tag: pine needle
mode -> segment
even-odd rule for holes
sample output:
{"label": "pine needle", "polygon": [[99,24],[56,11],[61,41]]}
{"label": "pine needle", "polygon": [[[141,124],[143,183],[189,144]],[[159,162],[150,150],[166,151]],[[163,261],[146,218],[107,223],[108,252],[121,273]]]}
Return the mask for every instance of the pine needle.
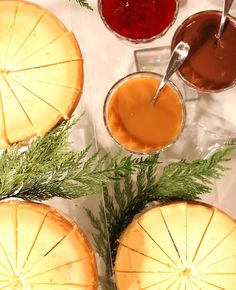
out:
{"label": "pine needle", "polygon": [[[159,179],[157,177],[157,172],[160,162],[158,161],[159,155],[151,156],[144,160],[141,159],[136,163],[135,172],[131,172],[118,181],[114,182],[111,188],[105,185],[103,191],[104,195],[106,219],[103,218],[104,212],[102,205],[100,207],[100,218],[95,220],[91,211],[89,216],[92,223],[97,232],[94,236],[95,243],[98,245],[97,250],[100,256],[104,258],[104,261],[109,262],[108,258],[111,252],[113,263],[116,255],[116,251],[118,244],[118,238],[132,220],[136,214],[140,213],[149,203],[154,201],[161,203],[184,200],[198,200],[201,195],[211,192],[211,187],[214,180],[222,177],[224,173],[228,168],[224,166],[224,162],[229,160],[230,153],[235,149],[234,143],[232,141],[230,145],[218,151],[209,158],[205,160],[196,160],[190,163],[183,161],[172,163],[165,166]],[[107,239],[101,238],[105,236],[104,232],[100,228],[102,222],[106,222],[103,226],[104,228],[107,224],[110,244],[110,252],[107,246]],[[103,280],[110,284],[111,273],[109,272]]]}
{"label": "pine needle", "polygon": [[96,194],[101,192],[102,185],[112,181],[117,180],[135,170],[138,160],[130,156],[121,158],[121,152],[112,158],[108,155],[100,156],[100,151],[96,152],[91,155],[91,145],[78,153],[71,150],[68,141],[68,137],[71,129],[77,120],[70,121],[66,121],[43,137],[43,138],[38,137],[34,139],[26,151],[22,152],[21,144],[13,146],[3,152],[0,156],[0,199],[11,197],[34,200],[46,200],[56,196],[70,199],[82,196]]}
{"label": "pine needle", "polygon": [[93,9],[87,1],[88,0],[76,0],[76,2],[80,4],[80,6],[84,7],[92,11],[93,11]]}

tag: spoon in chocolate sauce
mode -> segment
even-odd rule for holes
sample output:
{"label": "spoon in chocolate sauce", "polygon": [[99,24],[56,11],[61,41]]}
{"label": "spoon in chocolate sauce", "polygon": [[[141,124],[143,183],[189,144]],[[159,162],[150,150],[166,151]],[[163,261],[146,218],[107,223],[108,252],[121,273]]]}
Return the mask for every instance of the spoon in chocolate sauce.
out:
{"label": "spoon in chocolate sauce", "polygon": [[224,0],[223,3],[223,9],[221,17],[221,20],[218,32],[216,35],[216,39],[219,40],[220,40],[221,37],[224,29],[225,24],[227,17],[227,16],[232,5],[234,1],[235,0]]}
{"label": "spoon in chocolate sauce", "polygon": [[160,93],[164,87],[166,83],[174,73],[178,70],[185,60],[188,55],[189,51],[190,48],[188,44],[182,41],[177,44],[177,45],[174,49],[167,67],[166,73],[164,75],[157,90],[151,100],[154,105]]}

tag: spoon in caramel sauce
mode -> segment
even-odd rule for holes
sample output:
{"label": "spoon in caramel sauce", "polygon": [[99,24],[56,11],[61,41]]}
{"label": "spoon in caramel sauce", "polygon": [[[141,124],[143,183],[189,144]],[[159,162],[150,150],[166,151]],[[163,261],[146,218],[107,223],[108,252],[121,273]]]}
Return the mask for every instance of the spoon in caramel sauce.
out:
{"label": "spoon in caramel sauce", "polygon": [[227,17],[227,16],[232,5],[234,1],[235,0],[224,0],[223,3],[223,9],[221,17],[221,20],[218,32],[216,35],[216,39],[219,40],[220,40],[222,34],[224,29],[225,24]]}
{"label": "spoon in caramel sauce", "polygon": [[178,70],[185,60],[188,55],[189,51],[190,48],[188,44],[182,41],[180,42],[179,42],[173,51],[169,62],[167,68],[166,72],[163,77],[157,90],[151,100],[154,105],[160,93],[164,87],[166,83],[174,73]]}

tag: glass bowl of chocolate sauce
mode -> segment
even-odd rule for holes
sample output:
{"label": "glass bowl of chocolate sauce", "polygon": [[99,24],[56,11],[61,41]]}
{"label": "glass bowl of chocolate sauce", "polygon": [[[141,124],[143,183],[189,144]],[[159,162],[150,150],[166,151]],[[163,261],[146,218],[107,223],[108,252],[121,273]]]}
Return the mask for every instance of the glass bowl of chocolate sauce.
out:
{"label": "glass bowl of chocolate sauce", "polygon": [[233,87],[236,82],[236,19],[231,16],[228,16],[223,33],[220,40],[215,39],[219,28],[221,16],[221,12],[210,10],[208,11],[202,11],[191,16],[182,23],[176,31],[172,40],[171,49],[173,50],[176,45],[181,41],[187,42],[190,46],[190,51],[188,56],[184,63],[179,70],[178,74],[186,84],[202,92],[211,93],[220,92]]}
{"label": "glass bowl of chocolate sauce", "polygon": [[102,20],[106,27],[116,36],[123,41],[134,44],[148,43],[164,35],[174,23],[177,17],[179,6],[179,0],[146,0],[148,1],[140,0],[98,0],[98,9]]}

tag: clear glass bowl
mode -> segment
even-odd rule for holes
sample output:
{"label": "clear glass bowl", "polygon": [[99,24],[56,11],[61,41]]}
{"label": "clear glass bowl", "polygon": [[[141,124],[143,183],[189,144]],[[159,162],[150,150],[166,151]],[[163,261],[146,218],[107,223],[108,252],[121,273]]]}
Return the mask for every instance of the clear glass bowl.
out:
{"label": "clear glass bowl", "polygon": [[151,42],[161,37],[166,34],[166,33],[175,22],[178,14],[179,8],[179,1],[181,0],[175,0],[176,4],[176,6],[175,13],[174,13],[172,21],[169,24],[163,31],[149,38],[142,38],[138,39],[126,37],[121,35],[115,31],[115,30],[110,27],[105,18],[102,11],[102,1],[104,0],[98,0],[98,10],[101,18],[104,24],[110,32],[111,32],[117,37],[124,42],[128,44],[143,44]]}
{"label": "clear glass bowl", "polygon": [[166,145],[162,147],[152,151],[146,150],[131,150],[127,145],[122,143],[115,137],[113,132],[110,126],[109,127],[108,114],[108,110],[110,102],[113,96],[117,89],[118,89],[123,85],[130,80],[132,80],[142,78],[150,78],[160,80],[162,79],[162,75],[156,73],[150,72],[137,72],[128,75],[117,82],[115,83],[108,93],[105,100],[103,110],[103,116],[105,125],[108,132],[115,142],[128,151],[135,154],[143,154],[141,155],[149,154],[153,154],[164,150],[170,147],[177,141],[181,134],[183,130],[185,125],[186,113],[185,104],[181,93],[172,81],[168,82],[169,87],[176,93],[179,99],[180,103],[182,107],[182,114],[181,127],[175,137]]}
{"label": "clear glass bowl", "polygon": [[[172,52],[175,46],[175,42],[178,35],[180,33],[184,30],[186,31],[191,25],[195,20],[200,19],[199,16],[206,14],[207,15],[211,14],[214,15],[218,15],[219,17],[219,22],[220,20],[221,12],[216,10],[205,10],[207,11],[202,11],[194,14],[187,18],[176,30],[174,35],[172,39],[171,48]],[[198,86],[185,77],[181,71],[182,70],[177,70],[177,75],[182,79],[184,83],[190,87],[195,89],[200,92],[205,93],[219,93],[234,87],[236,83],[236,79],[228,85],[224,87],[217,89],[213,89],[201,87]],[[229,15],[227,17],[230,22],[232,23],[236,31],[236,18],[233,17]],[[207,62],[205,62],[205,66],[207,67],[208,66]],[[190,44],[190,48],[191,50],[191,46]],[[202,79],[204,79],[203,76]]]}

